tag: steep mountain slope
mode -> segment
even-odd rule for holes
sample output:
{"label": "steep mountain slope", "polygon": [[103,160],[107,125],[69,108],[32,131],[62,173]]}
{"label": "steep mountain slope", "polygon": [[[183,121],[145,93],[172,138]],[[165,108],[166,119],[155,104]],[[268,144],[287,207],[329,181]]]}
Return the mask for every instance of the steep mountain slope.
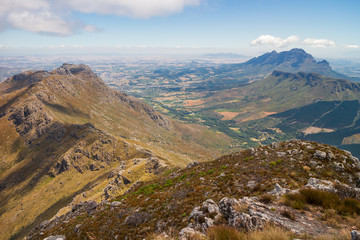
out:
{"label": "steep mountain slope", "polygon": [[274,71],[270,76],[264,79],[243,87],[230,89],[226,91],[220,91],[205,99],[205,107],[212,108],[238,109],[240,113],[233,119],[240,122],[251,118],[255,118],[262,112],[280,112],[305,105],[320,100],[327,100],[325,101],[338,100],[342,101],[349,100],[360,99],[360,85],[349,81],[331,78],[315,73],[287,73],[278,71]]}
{"label": "steep mountain slope", "polygon": [[[351,226],[359,229],[360,199],[360,161],[348,153],[330,146],[307,141],[290,141],[246,150],[221,157],[211,162],[191,165],[184,169],[175,169],[164,174],[161,178],[148,182],[140,182],[124,194],[109,201],[98,204],[87,202],[76,205],[72,210],[60,217],[43,223],[34,230],[28,239],[40,239],[52,235],[62,235],[69,239],[99,238],[108,239],[151,239],[150,232],[173,234],[175,240],[180,231],[181,239],[200,239],[199,237],[186,238],[182,233],[196,230],[205,233],[214,225],[227,225],[243,231],[251,231],[259,229],[269,222],[294,232],[291,239],[310,239],[314,236],[332,233],[338,233],[339,229],[346,229],[349,237]],[[299,195],[304,193],[311,194],[308,202]],[[322,196],[332,197],[326,203]]]}
{"label": "steep mountain slope", "polygon": [[70,203],[74,204],[83,199],[105,199],[116,193],[123,192],[134,182],[152,178],[170,166],[184,166],[193,159],[206,160],[220,153],[217,148],[226,146],[231,141],[227,137],[213,132],[203,127],[184,125],[167,119],[142,102],[126,95],[112,90],[106,86],[104,82],[85,65],[66,64],[50,72],[42,71],[20,73],[12,77],[0,84],[1,97],[0,102],[0,152],[1,156],[0,167],[0,223],[1,240],[17,232],[16,238],[21,236],[34,224],[54,215],[59,209]]}
{"label": "steep mountain slope", "polygon": [[295,137],[305,139],[317,141],[338,146],[346,144],[358,144],[356,136],[359,132],[359,115],[360,85],[346,80],[330,78],[316,73],[290,73],[275,71],[263,80],[256,81],[246,86],[213,92],[202,98],[202,105],[191,108],[195,115],[200,116],[205,120],[204,124],[211,126],[239,140],[239,144],[254,146],[260,143],[267,144],[275,140],[287,140]]}

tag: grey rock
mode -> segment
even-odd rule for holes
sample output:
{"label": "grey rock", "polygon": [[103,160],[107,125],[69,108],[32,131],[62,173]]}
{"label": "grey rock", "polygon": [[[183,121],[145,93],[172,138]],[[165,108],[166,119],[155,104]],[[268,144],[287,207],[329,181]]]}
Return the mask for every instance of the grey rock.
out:
{"label": "grey rock", "polygon": [[275,186],[273,190],[267,193],[271,195],[279,196],[283,195],[291,191],[289,190],[291,189],[284,188],[279,185],[281,184],[275,183]]}
{"label": "grey rock", "polygon": [[360,233],[358,231],[354,230],[351,232],[351,240],[360,240]]}
{"label": "grey rock", "polygon": [[320,151],[321,150],[316,150],[314,154],[314,157],[320,159],[325,159],[327,156],[326,152]]}
{"label": "grey rock", "polygon": [[327,154],[327,158],[328,160],[332,160],[335,159],[335,155],[331,152],[328,152]]}
{"label": "grey rock", "polygon": [[316,179],[318,178],[310,178],[305,186],[306,187],[313,189],[322,190],[331,192],[335,192],[334,191],[333,183],[331,181]]}
{"label": "grey rock", "polygon": [[286,153],[284,152],[277,152],[278,157],[285,157],[286,155]]}
{"label": "grey rock", "polygon": [[279,147],[279,144],[275,142],[274,142],[270,144],[270,147],[274,149]]}
{"label": "grey rock", "polygon": [[[206,215],[203,211],[202,212],[200,207],[195,207],[190,214],[189,219],[190,220],[194,220],[194,222],[188,225],[191,227],[191,228],[202,232],[206,232],[206,230],[210,227],[214,225],[214,220],[206,216]],[[205,201],[203,204],[204,206],[205,204],[205,208],[210,207],[210,210],[215,212],[217,211],[215,206],[212,205],[214,204],[210,202],[213,200],[209,199],[210,201],[206,203]],[[207,211],[209,210],[208,208]]]}
{"label": "grey rock", "polygon": [[121,202],[117,201],[112,201],[114,202],[111,202],[110,206],[113,207],[117,207],[121,205]]}
{"label": "grey rock", "polygon": [[202,203],[201,211],[205,213],[215,214],[219,214],[220,213],[218,205],[211,199],[207,199],[206,201]]}
{"label": "grey rock", "polygon": [[66,239],[65,236],[61,235],[56,235],[54,236],[50,236],[43,239],[45,240],[65,240]]}
{"label": "grey rock", "polygon": [[179,240],[183,240],[198,239],[207,239],[205,235],[202,233],[190,227],[188,227],[181,229],[181,231],[179,233]]}
{"label": "grey rock", "polygon": [[250,181],[247,183],[247,187],[251,189],[253,189],[257,186],[257,182],[255,181]]}
{"label": "grey rock", "polygon": [[238,200],[225,197],[225,198],[221,199],[219,203],[220,212],[223,214],[228,222],[228,225],[234,227],[238,229],[255,230],[261,228],[263,225],[264,221],[257,216],[250,216],[250,215],[246,213],[238,212],[235,210],[236,205],[239,205],[240,202]]}
{"label": "grey rock", "polygon": [[191,168],[195,166],[199,165],[199,163],[195,161],[190,163],[189,163],[186,168]]}

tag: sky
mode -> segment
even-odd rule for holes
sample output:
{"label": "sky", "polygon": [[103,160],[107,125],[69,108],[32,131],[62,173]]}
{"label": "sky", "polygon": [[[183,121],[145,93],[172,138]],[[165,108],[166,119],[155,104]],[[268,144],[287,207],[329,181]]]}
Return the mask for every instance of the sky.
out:
{"label": "sky", "polygon": [[10,55],[103,54],[127,54],[136,53],[140,54],[165,53],[190,54],[212,52],[231,52],[252,56],[272,50],[282,51],[297,47],[302,48],[318,57],[341,58],[360,58],[360,0],[354,0],[163,0],[0,0],[0,56]]}

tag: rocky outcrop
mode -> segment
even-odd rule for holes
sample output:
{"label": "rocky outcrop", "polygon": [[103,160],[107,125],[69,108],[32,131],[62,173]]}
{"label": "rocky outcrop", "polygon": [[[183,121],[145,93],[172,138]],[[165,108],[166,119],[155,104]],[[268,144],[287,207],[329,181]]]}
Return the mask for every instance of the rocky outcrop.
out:
{"label": "rocky outcrop", "polygon": [[50,236],[43,239],[45,240],[65,240],[66,239],[65,236],[61,235],[58,235],[54,236]]}
{"label": "rocky outcrop", "polygon": [[354,187],[349,186],[349,185],[342,183],[336,180],[335,182],[327,181],[314,178],[310,178],[305,186],[306,187],[313,189],[331,192],[337,193],[339,195],[344,198],[353,198],[360,199],[360,188]]}
{"label": "rocky outcrop", "polygon": [[[289,230],[297,234],[308,233],[316,235],[320,234],[324,234],[328,232],[329,228],[319,221],[300,213],[289,207],[285,206],[280,203],[273,203],[265,204],[259,201],[259,199],[255,197],[245,197],[241,199],[237,199],[224,197],[217,205],[212,199],[205,200],[200,207],[195,207],[191,213],[189,219],[190,223],[187,228],[180,230],[183,232],[189,232],[198,231],[204,233],[212,226],[222,223],[242,231],[252,231],[260,229],[267,223],[271,223]],[[291,218],[287,217],[290,215],[294,217]],[[191,238],[182,238],[186,240]],[[285,215],[284,212],[290,213]]]}
{"label": "rocky outcrop", "polygon": [[278,196],[280,196],[290,192],[290,189],[284,188],[279,185],[281,184],[276,183],[274,189],[267,194]]}

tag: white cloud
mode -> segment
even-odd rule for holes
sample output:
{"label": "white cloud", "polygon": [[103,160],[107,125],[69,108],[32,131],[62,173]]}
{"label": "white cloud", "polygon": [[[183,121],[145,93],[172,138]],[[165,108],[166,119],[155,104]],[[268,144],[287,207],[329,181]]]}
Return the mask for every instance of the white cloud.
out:
{"label": "white cloud", "polygon": [[0,48],[2,48],[4,46],[0,44]]}
{"label": "white cloud", "polygon": [[11,12],[8,16],[7,20],[10,26],[17,29],[21,29],[32,32],[58,35],[62,35],[64,36],[72,34],[73,32],[71,25],[63,20],[58,16],[48,11],[14,11],[16,12]]}
{"label": "white cloud", "polygon": [[81,12],[87,13],[106,14],[124,16],[128,16],[138,18],[147,18],[155,16],[164,16],[179,12],[180,12],[187,6],[195,6],[200,4],[200,0],[133,0],[105,0],[101,1],[95,0],[66,0],[65,3],[72,9]]}
{"label": "white cloud", "polygon": [[360,48],[360,46],[355,44],[348,44],[344,46],[347,48],[356,49]]}
{"label": "white cloud", "polygon": [[312,46],[310,47],[320,48],[331,47],[336,46],[336,43],[334,41],[326,39],[320,39],[306,38],[303,42],[303,44],[308,45]]}
{"label": "white cloud", "polygon": [[101,31],[96,26],[88,25],[82,23],[72,24],[76,21],[70,21],[67,17],[73,11],[77,12],[97,14],[110,15],[127,16],[137,18],[147,18],[155,16],[164,16],[180,12],[187,6],[197,6],[204,0],[101,0],[45,0],[0,0],[0,31],[6,28],[15,28],[37,33],[58,35],[65,36],[73,34],[80,30],[90,32],[96,32]]}
{"label": "white cloud", "polygon": [[83,31],[90,32],[99,32],[102,30],[97,27],[93,25],[87,25],[83,27]]}
{"label": "white cloud", "polygon": [[256,39],[250,42],[252,46],[273,45],[271,46],[282,48],[288,46],[288,45],[299,41],[299,37],[294,35],[292,35],[284,39],[270,35],[261,35]]}

